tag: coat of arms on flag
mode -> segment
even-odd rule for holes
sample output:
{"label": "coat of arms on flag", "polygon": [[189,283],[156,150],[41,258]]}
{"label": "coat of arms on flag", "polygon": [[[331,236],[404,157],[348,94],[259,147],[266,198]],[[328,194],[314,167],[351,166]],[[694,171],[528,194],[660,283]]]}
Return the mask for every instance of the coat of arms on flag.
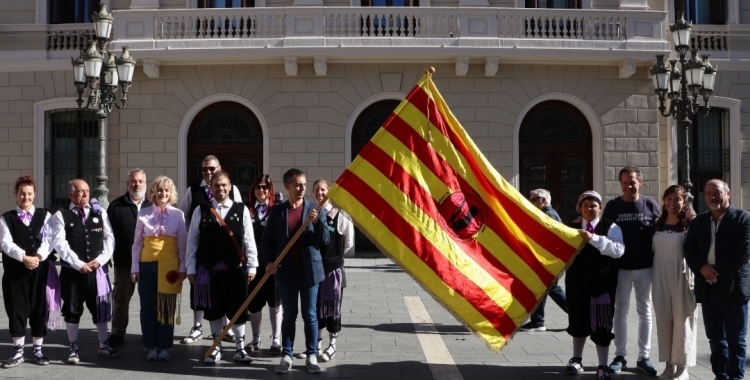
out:
{"label": "coat of arms on flag", "polygon": [[492,167],[451,112],[432,80],[432,74],[428,72],[402,102],[337,181],[327,196],[350,214],[355,223],[387,255],[402,267],[455,316],[497,353],[503,348],[527,316],[531,314],[546,291],[572,260],[583,242],[578,232],[552,220],[532,205]]}

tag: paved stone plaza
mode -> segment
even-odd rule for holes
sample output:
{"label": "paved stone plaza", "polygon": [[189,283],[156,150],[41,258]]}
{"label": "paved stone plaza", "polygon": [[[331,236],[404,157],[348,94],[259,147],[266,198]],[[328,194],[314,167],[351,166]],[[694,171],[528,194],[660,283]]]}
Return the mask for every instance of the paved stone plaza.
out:
{"label": "paved stone plaza", "polygon": [[[28,362],[9,370],[0,370],[1,378],[72,379],[80,380],[222,378],[266,379],[286,378],[395,379],[419,380],[424,379],[510,380],[517,379],[565,379],[562,370],[572,354],[572,339],[564,332],[568,317],[550,300],[547,304],[547,332],[535,333],[519,332],[499,356],[493,353],[437,303],[413,280],[389,260],[380,257],[347,259],[347,286],[344,295],[343,328],[338,341],[338,353],[331,363],[320,363],[324,371],[319,375],[309,375],[302,359],[296,359],[294,368],[287,375],[276,375],[273,370],[280,359],[268,355],[270,329],[265,314],[263,324],[264,349],[252,355],[256,361],[250,366],[241,366],[230,361],[235,345],[226,343],[225,358],[217,365],[204,365],[201,358],[211,343],[208,339],[192,345],[175,344],[170,362],[148,362],[140,343],[140,330],[137,292],[131,304],[130,324],[125,344],[121,347],[122,358],[110,359],[96,356],[97,336],[89,315],[84,315],[79,342],[81,349],[81,364],[73,366],[62,363],[68,354],[67,338],[64,330],[51,332],[47,337],[44,352],[52,360],[48,367],[39,367]],[[708,345],[699,316],[698,365],[690,370],[691,379],[700,380],[714,379],[708,363]],[[461,374],[451,372],[451,366],[444,364],[429,365],[425,352],[431,352],[429,362],[445,363],[446,353],[440,351],[440,345],[423,348],[416,330],[426,334],[436,330]],[[434,330],[429,326],[414,326],[403,297],[419,297],[434,323]],[[584,354],[585,373],[572,379],[595,379],[596,352],[592,343],[588,341]],[[192,318],[185,286],[182,301],[182,325],[176,327],[176,339],[183,337],[190,329]],[[0,316],[0,358],[10,357],[12,350],[7,331],[7,315],[3,312]],[[629,352],[637,353],[635,311],[633,306],[629,322]],[[613,379],[648,379],[633,367],[613,376]],[[665,363],[658,363],[657,337],[654,330],[652,337],[652,361],[661,373]],[[302,323],[299,319],[295,349],[299,350],[303,345]],[[634,366],[637,357],[632,353],[627,359]],[[31,356],[31,344],[27,337],[27,357]],[[615,349],[612,345],[610,360]],[[323,342],[327,346],[327,334]]]}

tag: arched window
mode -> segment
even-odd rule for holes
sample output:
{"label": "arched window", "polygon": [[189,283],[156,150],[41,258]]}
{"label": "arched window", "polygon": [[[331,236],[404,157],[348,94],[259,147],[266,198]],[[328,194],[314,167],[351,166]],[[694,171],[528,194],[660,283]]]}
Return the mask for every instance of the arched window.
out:
{"label": "arched window", "polygon": [[188,135],[188,184],[199,181],[202,177],[200,171],[202,159],[208,155],[213,155],[219,158],[222,169],[228,172],[232,183],[238,187],[244,200],[248,197],[252,181],[261,171],[263,167],[262,157],[262,133],[259,122],[255,114],[242,105],[232,102],[219,102],[208,106],[199,112],[193,120]]}
{"label": "arched window", "polygon": [[521,168],[520,176],[521,192],[525,197],[534,189],[543,188],[551,191],[552,207],[556,209],[566,223],[576,218],[575,206],[578,196],[584,191],[592,188],[592,163],[591,130],[585,116],[576,108],[568,103],[560,101],[546,101],[537,105],[528,112],[521,125],[519,140],[519,152]]}

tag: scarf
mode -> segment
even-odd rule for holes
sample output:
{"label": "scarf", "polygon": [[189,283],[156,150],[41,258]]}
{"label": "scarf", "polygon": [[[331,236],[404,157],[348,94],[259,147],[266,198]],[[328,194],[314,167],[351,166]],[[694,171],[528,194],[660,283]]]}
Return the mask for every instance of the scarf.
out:
{"label": "scarf", "polygon": [[337,268],[327,275],[321,283],[319,288],[320,298],[320,313],[319,318],[323,319],[332,317],[337,320],[341,315],[341,307],[342,293],[341,289],[342,281],[342,272],[340,268]]}
{"label": "scarf", "polygon": [[[144,244],[141,254],[140,262],[157,262],[157,321],[162,324],[174,325],[175,321],[174,317],[176,302],[180,297],[182,289],[182,282],[180,278],[179,270],[180,260],[178,256],[177,238],[169,236],[149,236],[144,239]],[[177,307],[177,325],[181,319],[180,309]]]}
{"label": "scarf", "polygon": [[54,261],[50,261],[48,268],[46,291],[47,326],[51,330],[55,330],[58,328],[63,326],[62,322],[61,303],[61,287]]}
{"label": "scarf", "polygon": [[96,276],[97,292],[96,302],[97,306],[97,323],[110,322],[112,319],[112,304],[111,287],[107,273],[108,271],[106,266],[100,266],[95,273]]}

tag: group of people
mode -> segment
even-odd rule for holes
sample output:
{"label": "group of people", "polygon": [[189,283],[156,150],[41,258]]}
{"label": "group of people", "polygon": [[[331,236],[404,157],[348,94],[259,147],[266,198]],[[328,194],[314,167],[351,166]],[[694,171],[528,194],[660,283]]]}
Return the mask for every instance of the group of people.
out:
{"label": "group of people", "polygon": [[[239,315],[224,340],[236,344],[232,359],[239,363],[252,363],[251,352],[262,348],[261,333],[262,309],[268,304],[271,328],[270,355],[282,355],[277,373],[287,373],[293,365],[295,326],[300,298],[306,345],[299,357],[306,358],[306,368],[313,374],[321,371],[316,359],[331,360],[336,356],[336,341],[341,329],[341,307],[345,285],[344,256],[353,250],[354,229],[349,215],[331,205],[326,196],[330,185],[324,178],[314,183],[314,197],[321,205],[304,200],[307,179],[303,171],[291,168],[282,177],[288,197],[285,202],[268,174],[257,176],[251,187],[248,203],[243,203],[241,194],[215,156],[209,155],[202,160],[202,180],[188,187],[177,209],[178,196],[174,181],[161,175],[147,186],[146,173],[138,168],[128,174],[127,191],[104,210],[95,198],[90,198],[90,186],[82,179],[68,182],[70,205],[53,213],[34,206],[36,184],[30,176],[20,177],[13,186],[18,206],[0,217],[0,238],[3,254],[3,293],[15,354],[1,366],[8,369],[25,362],[26,327],[30,325],[33,342],[33,364],[50,364],[42,350],[44,335],[65,323],[70,345],[67,363],[79,364],[78,329],[85,306],[91,314],[99,335],[99,355],[115,358],[120,354],[114,347],[125,341],[130,301],[137,287],[140,299],[141,340],[149,361],[169,361],[174,339],[174,325],[181,323],[180,306],[183,280],[189,280],[193,327],[181,343],[190,344],[203,338],[203,320],[208,320],[213,340],[219,336],[235,313]],[[222,359],[223,346],[219,344],[203,362],[212,364]],[[292,237],[301,229],[299,237],[278,264],[275,263]],[[245,324],[250,319],[252,340],[245,345]],[[329,345],[322,351],[322,334],[329,331]],[[257,287],[257,294],[246,307],[246,297]],[[108,267],[112,267],[114,282],[109,282]],[[112,322],[112,334],[108,336],[108,322]],[[54,262],[59,257],[60,275]]]}
{"label": "group of people", "polygon": [[[703,321],[711,352],[710,361],[716,380],[744,378],[748,308],[750,297],[750,213],[731,205],[729,185],[718,179],[707,181],[703,192],[708,211],[697,216],[693,215],[687,201],[688,192],[680,185],[668,186],[663,195],[661,209],[654,200],[640,194],[643,177],[638,167],[626,166],[619,173],[622,195],[611,200],[604,206],[600,195],[594,191],[584,191],[575,205],[580,218],[568,226],[579,229],[586,244],[566,270],[565,281],[567,295],[555,282],[548,292],[568,315],[568,332],[573,338],[573,355],[564,371],[569,376],[583,372],[582,356],[586,338],[590,337],[596,347],[598,359],[597,378],[603,380],[627,367],[627,319],[631,294],[634,288],[638,321],[638,354],[636,368],[653,377],[658,373],[649,359],[652,324],[652,305],[656,320],[659,348],[659,360],[667,363],[660,379],[689,379],[688,368],[696,364],[696,310],[699,302],[702,306]],[[552,209],[549,190],[537,189],[530,192],[530,201],[552,219],[560,221],[559,215]],[[544,298],[527,323],[520,327],[525,331],[544,331]],[[615,340],[615,359],[607,366],[610,343]]]}

